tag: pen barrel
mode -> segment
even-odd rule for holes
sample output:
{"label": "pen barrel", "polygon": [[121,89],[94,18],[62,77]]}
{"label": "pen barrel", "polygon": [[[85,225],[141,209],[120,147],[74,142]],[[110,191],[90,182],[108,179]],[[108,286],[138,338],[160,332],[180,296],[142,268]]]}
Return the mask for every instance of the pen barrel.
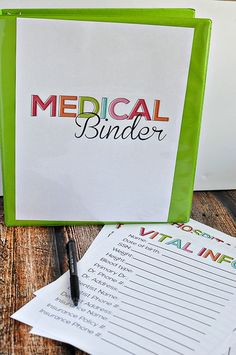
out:
{"label": "pen barrel", "polygon": [[71,293],[71,297],[74,302],[78,302],[80,294],[79,289],[79,280],[77,275],[71,275],[70,278],[70,285]]}
{"label": "pen barrel", "polygon": [[67,244],[67,250],[68,258],[70,273],[71,277],[73,275],[78,275],[77,268],[77,258],[76,245],[74,240],[70,240]]}
{"label": "pen barrel", "polygon": [[79,305],[78,304],[80,294],[79,287],[79,283],[77,267],[77,253],[75,241],[72,239],[66,244],[67,250],[68,259],[70,274],[70,285],[71,297],[75,306]]}

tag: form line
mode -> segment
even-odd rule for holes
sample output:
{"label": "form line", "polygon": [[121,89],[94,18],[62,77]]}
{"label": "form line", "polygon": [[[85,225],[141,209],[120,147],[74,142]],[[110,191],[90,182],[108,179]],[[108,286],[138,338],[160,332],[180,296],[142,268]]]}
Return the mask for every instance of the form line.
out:
{"label": "form line", "polygon": [[136,355],[136,354],[120,346],[119,345],[112,342],[104,338],[101,338],[102,340],[122,350],[123,350],[128,353],[132,355]]}
{"label": "form line", "polygon": [[137,344],[138,343],[132,342],[132,341],[125,338],[121,336],[110,331],[107,332],[109,333],[126,341],[132,344],[145,350],[155,355],[159,355],[159,354],[152,351],[142,346]]}
{"label": "form line", "polygon": [[173,349],[170,347],[148,337],[135,331],[128,328],[120,325],[113,322],[109,322],[117,326],[130,332],[139,336],[155,343],[156,344],[157,344],[180,355],[184,355],[184,354],[178,351]]}
{"label": "form line", "polygon": [[188,288],[190,287],[192,289],[196,290],[205,294],[207,294],[224,300],[229,301],[229,299],[227,299],[221,296],[213,294],[204,290],[202,290],[195,288],[191,286],[191,287],[179,282],[175,281],[163,276],[157,274],[150,271],[148,271],[142,268],[138,267],[134,265],[131,266],[134,267],[140,270],[149,273],[147,274],[151,274],[155,276],[172,282],[183,286]]}
{"label": "form line", "polygon": [[[204,283],[200,281],[195,280],[185,276],[180,275],[177,273],[175,273],[165,269],[166,268],[162,268],[155,265],[147,262],[140,259],[136,258],[133,257],[133,259],[151,266],[159,270],[165,271],[166,272],[172,275],[175,275],[183,279],[185,279],[195,283],[200,284],[207,287],[223,292],[229,294],[233,295],[234,293],[229,291],[223,290],[217,287]],[[128,263],[124,263],[126,264],[133,267],[137,267],[136,266]]]}
{"label": "form line", "polygon": [[140,309],[146,312],[156,315],[160,317],[168,320],[174,323],[176,323],[182,326],[190,329],[201,334],[205,335],[207,334],[201,331],[202,330],[197,329],[185,324],[186,323],[182,323],[166,316],[164,316],[153,311],[150,311],[146,309],[139,306],[137,306],[128,302],[124,301],[122,301],[122,303],[127,305],[131,306],[140,310]]}
{"label": "form line", "polygon": [[233,281],[231,282],[236,282],[236,279],[232,279],[223,275],[219,275],[215,273],[193,265],[191,265],[186,262],[181,261],[172,257],[168,256],[164,254],[162,254],[162,256],[169,259],[174,260],[180,263],[187,265],[196,269],[201,270],[208,273],[212,274],[218,277],[220,277],[226,280]]}
{"label": "form line", "polygon": [[[120,311],[122,311],[126,313],[128,313],[139,318],[146,320],[152,323],[160,326],[176,333],[193,341],[200,343],[200,341],[199,340],[185,334],[172,328],[165,325],[152,320],[139,315],[126,310],[124,310],[120,308]],[[119,317],[115,315],[112,316],[116,317],[121,318]]]}
{"label": "form line", "polygon": [[[171,265],[169,266],[174,267],[180,270],[182,270],[191,274],[196,275],[199,277],[203,277],[204,278],[223,285],[234,288],[235,290],[235,286],[234,285],[230,285],[219,280],[215,280],[209,277],[202,275],[199,274],[195,272],[187,270],[179,266],[175,265],[172,264],[162,260],[145,254],[135,250],[131,249],[132,251],[145,256],[154,260],[158,262],[163,263],[166,265]],[[201,269],[203,268],[198,268],[196,267],[196,268],[207,272],[216,276],[219,276],[225,279],[226,279],[224,276],[216,274],[207,270]],[[173,260],[178,262],[182,263],[182,262],[177,259],[173,258],[167,256],[162,254],[162,256]],[[193,266],[183,262],[183,265],[184,264],[195,268],[195,266]],[[231,282],[232,281],[236,282],[236,280],[232,280],[228,278]],[[137,259],[136,260],[140,261],[141,260]],[[132,258],[135,259],[134,257]]]}
{"label": "form line", "polygon": [[[184,344],[174,340],[164,335],[150,329],[136,323],[131,321],[118,316],[115,317],[119,319],[120,319],[134,325],[151,332],[168,340],[173,342],[190,350],[195,351],[194,349]],[[109,321],[109,323],[119,326],[120,326],[120,325],[111,321]]]}
{"label": "form line", "polygon": [[[180,305],[177,304],[173,302],[164,300],[160,298],[158,298],[158,301],[167,302],[167,303],[187,310],[198,314],[211,319],[215,320],[217,319],[213,317],[202,313],[198,311],[190,309],[190,308]],[[157,298],[146,293],[129,287],[128,286],[124,286],[127,288],[133,291],[146,295],[155,299],[156,300]]]}
{"label": "form line", "polygon": [[[190,293],[173,287],[168,285],[163,284],[159,282],[148,278],[140,275],[138,274],[135,275],[141,278],[145,279],[149,281],[163,286],[177,291],[182,292],[191,296],[207,301],[211,303],[213,303],[220,306],[225,307],[225,305],[223,304],[218,303],[214,301],[204,298],[200,296],[196,295]],[[202,292],[203,292],[207,294],[212,295],[211,293],[206,293],[208,292],[201,291]],[[199,291],[201,290],[199,290],[195,288],[191,288],[198,291]],[[224,300],[229,301],[228,299],[224,299],[223,297]],[[182,285],[181,282],[180,285]],[[168,278],[167,280],[169,280]],[[184,284],[183,286],[185,286]],[[213,296],[215,296],[214,294]]]}
{"label": "form line", "polygon": [[[171,295],[166,292],[161,291],[150,287],[136,282],[132,280],[130,280],[130,282],[138,285],[143,287],[154,291],[155,292],[163,294],[169,297],[173,297],[174,298],[188,303],[194,305],[208,310],[216,313],[219,314],[220,312],[215,310],[199,304],[189,301],[186,300],[182,298],[172,295]],[[124,286],[124,287],[129,288],[128,286]]]}
{"label": "form line", "polygon": [[[175,254],[180,255],[185,258],[189,259],[208,266],[212,268],[220,270],[220,271],[228,273],[235,276],[235,273],[231,272],[227,270],[222,269],[218,267],[211,265],[210,265],[199,260],[194,259],[182,254],[181,252],[181,254],[165,248],[163,247],[157,246],[159,247],[158,248],[162,249],[166,251],[168,251]],[[157,247],[156,245],[152,243],[148,242],[148,244],[153,246]]]}
{"label": "form line", "polygon": [[[179,315],[195,321],[204,325],[211,327],[211,325],[209,324],[194,318],[181,313],[167,308],[156,304],[157,303],[154,303],[137,298],[139,297],[132,296],[128,294],[122,292],[118,292],[124,295],[133,298],[131,299],[136,299],[140,301],[148,304],[153,305],[159,308],[161,308],[168,311]],[[122,300],[121,302],[123,302]]]}

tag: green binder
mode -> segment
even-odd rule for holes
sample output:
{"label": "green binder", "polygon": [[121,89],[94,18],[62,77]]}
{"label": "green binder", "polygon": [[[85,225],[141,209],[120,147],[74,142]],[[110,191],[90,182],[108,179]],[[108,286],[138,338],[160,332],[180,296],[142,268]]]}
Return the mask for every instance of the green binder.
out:
{"label": "green binder", "polygon": [[[195,170],[207,66],[211,24],[209,19],[194,19],[194,11],[190,9],[48,9],[35,10],[24,9],[2,10],[2,15],[0,19],[0,43],[2,51],[1,67],[2,71],[0,89],[2,157],[5,222],[8,226],[17,225],[58,225],[104,223],[139,223],[144,222],[151,223],[181,221],[187,221],[190,214]],[[99,188],[104,184],[105,174],[91,178],[91,170],[88,163],[84,161],[88,171],[84,181],[88,177],[90,184],[80,187],[76,194],[76,198],[94,185],[94,209],[91,213],[88,208],[93,204],[92,192],[90,198],[86,201],[86,192],[81,202],[86,213],[82,212],[77,214],[76,205],[80,211],[80,200],[73,201],[73,193],[68,203],[65,197],[70,187],[71,176],[59,186],[57,197],[54,192],[50,198],[50,176],[45,179],[46,183],[36,185],[37,192],[29,201],[29,209],[23,212],[24,218],[19,218],[23,204],[21,198],[27,190],[27,172],[23,171],[24,178],[21,186],[17,180],[16,170],[21,168],[21,158],[18,160],[18,151],[22,149],[22,141],[16,140],[16,108],[20,106],[20,101],[16,102],[17,61],[16,54],[16,47],[20,36],[16,38],[17,26],[24,26],[28,23],[22,19],[38,21],[53,20],[53,24],[63,25],[66,29],[70,22],[74,27],[76,20],[87,24],[94,21],[98,23],[107,22],[111,33],[115,33],[114,23],[123,23],[126,31],[128,24],[152,25],[146,30],[151,32],[155,25],[161,30],[172,28],[193,29],[194,33],[191,50],[191,57],[189,65],[184,103],[177,145],[177,152],[175,160],[173,180],[168,189],[171,196],[168,209],[166,216],[159,218],[153,207],[157,206],[157,211],[161,211],[163,206],[168,204],[156,199],[150,203],[152,212],[149,213],[150,188],[155,190],[155,184],[147,186],[139,193],[135,194],[135,189],[129,197],[129,190],[124,192],[119,189],[116,193],[116,197],[113,201],[110,195],[99,195]],[[58,217],[50,215],[51,208],[44,218],[44,213],[50,205],[50,201],[60,197],[60,187],[64,196],[58,209]],[[156,99],[156,119],[160,121],[166,118],[158,113],[160,101]],[[22,156],[22,166],[24,166],[24,157],[28,154],[30,145],[24,140],[26,146]],[[122,176],[134,178],[133,172],[128,169]],[[38,112],[47,106],[45,102],[38,105]],[[124,199],[128,196],[122,206],[122,199],[118,202],[119,194],[123,194]],[[62,218],[64,212],[67,217],[68,213],[76,218]],[[155,159],[151,160],[150,167],[155,167]],[[45,163],[41,159],[34,167]],[[87,146],[89,139],[79,147]],[[79,118],[88,120],[91,115]],[[76,107],[74,100],[72,105],[63,107]],[[127,211],[127,218],[120,211]],[[141,114],[140,122],[144,123],[144,118]],[[62,122],[58,116],[54,122]],[[110,184],[117,182],[119,186],[120,181],[113,180]],[[70,211],[70,201],[74,209]],[[93,152],[100,148],[98,144]],[[44,197],[48,199],[44,206]],[[129,214],[131,207],[135,211]],[[42,22],[46,27],[49,22]],[[133,27],[134,34],[138,27]],[[109,107],[114,106],[114,99]],[[121,124],[130,123],[122,120]],[[149,196],[145,201],[146,191]],[[98,104],[102,107],[104,100]],[[124,116],[116,115],[119,119]],[[98,24],[98,28],[105,29]],[[20,129],[24,131],[24,124]],[[30,197],[29,190],[26,195]],[[123,31],[121,26],[118,31]],[[77,106],[82,105],[82,100]],[[126,147],[131,147],[130,142]],[[112,155],[108,163],[112,161]],[[96,175],[96,169],[92,172]],[[113,176],[111,170],[107,170]],[[120,207],[114,207],[118,203]],[[93,103],[97,104],[96,98]],[[156,122],[147,122],[152,124]],[[133,200],[129,201],[131,196]]]}
{"label": "green binder", "polygon": [[123,22],[127,20],[130,22],[135,22],[140,23],[140,21],[146,23],[148,17],[148,21],[164,16],[166,17],[183,18],[195,18],[195,10],[190,8],[149,8],[112,8],[108,9],[96,8],[67,8],[59,9],[61,8],[41,9],[27,9],[25,8],[21,9],[17,9],[4,9],[0,10],[2,16],[20,16],[34,18],[67,19],[73,20],[106,21],[112,21]]}

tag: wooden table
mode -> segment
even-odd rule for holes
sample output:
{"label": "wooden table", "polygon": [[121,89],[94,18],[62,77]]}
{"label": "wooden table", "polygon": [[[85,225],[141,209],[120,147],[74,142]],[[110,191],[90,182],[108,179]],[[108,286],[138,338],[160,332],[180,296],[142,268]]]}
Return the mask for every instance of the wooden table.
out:
{"label": "wooden table", "polygon": [[[65,255],[65,244],[69,235],[73,236],[77,241],[78,249],[80,257],[82,256],[100,230],[102,226],[54,227],[25,227],[5,228],[3,221],[3,206],[2,199],[0,199],[0,234],[1,238],[0,249],[0,300],[2,319],[0,322],[0,355],[19,355],[44,354],[48,355],[73,354],[80,355],[84,353],[68,345],[40,337],[28,334],[30,327],[10,319],[10,315],[26,303],[33,298],[33,292],[54,280],[67,270]],[[193,199],[192,218],[222,231],[236,237],[236,190],[232,191],[196,192]]]}

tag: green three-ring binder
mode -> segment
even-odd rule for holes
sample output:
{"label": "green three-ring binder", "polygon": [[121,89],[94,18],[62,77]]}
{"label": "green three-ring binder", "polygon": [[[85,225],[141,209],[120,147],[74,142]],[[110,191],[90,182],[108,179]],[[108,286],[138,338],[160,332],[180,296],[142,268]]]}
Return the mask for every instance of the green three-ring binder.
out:
{"label": "green three-ring binder", "polygon": [[[199,136],[207,67],[208,54],[210,40],[211,20],[194,18],[194,10],[190,9],[34,9],[2,10],[0,21],[1,70],[0,87],[0,100],[1,142],[3,177],[4,203],[5,223],[10,226],[15,225],[59,225],[105,223],[149,223],[187,221],[190,215]],[[150,220],[146,208],[144,214],[128,220],[121,217],[118,211],[113,219],[105,217],[109,215],[108,211],[113,205],[108,205],[103,217],[102,210],[98,218],[83,218],[79,216],[71,220],[59,218],[50,219],[46,218],[18,218],[16,212],[16,75],[17,19],[50,19],[55,21],[66,20],[76,21],[120,23],[182,28],[192,28],[194,32],[188,76],[176,159],[167,220],[159,220],[158,216]],[[121,202],[120,209],[124,208]],[[161,199],[158,204],[162,203]]]}

